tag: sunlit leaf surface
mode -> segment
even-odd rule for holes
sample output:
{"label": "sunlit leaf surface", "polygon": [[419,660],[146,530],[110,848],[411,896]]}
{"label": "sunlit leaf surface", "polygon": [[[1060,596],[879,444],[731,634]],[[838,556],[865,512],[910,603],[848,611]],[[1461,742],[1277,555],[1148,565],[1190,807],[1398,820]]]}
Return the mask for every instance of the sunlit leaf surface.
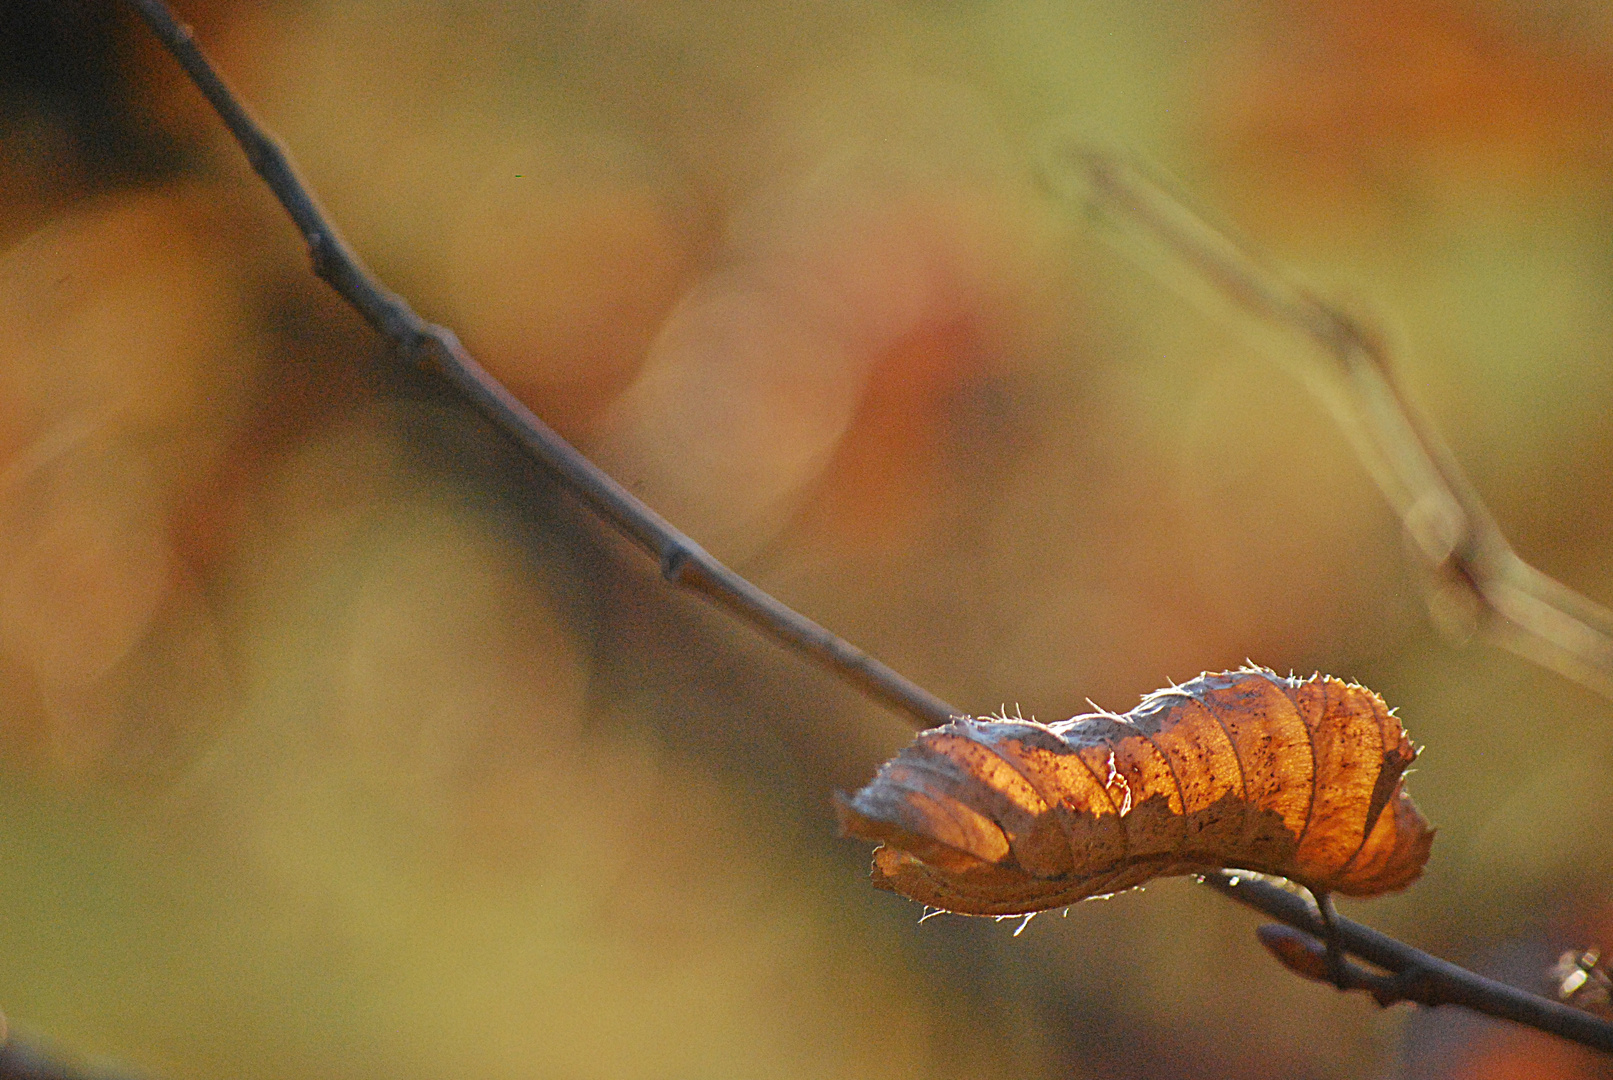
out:
{"label": "sunlit leaf surface", "polygon": [[1127,715],[1093,714],[1050,725],[1009,718],[962,719],[922,734],[857,795],[840,803],[844,832],[883,843],[875,858],[875,883],[937,908],[964,913],[998,915],[1031,912],[1132,888],[1154,878],[1227,866],[1285,876],[1317,890],[1364,897],[1400,889],[1419,876],[1434,835],[1404,789],[1402,773],[1416,756],[1409,738],[1378,696],[1363,687],[1320,675],[1301,681],[1245,668],[1155,692]]}

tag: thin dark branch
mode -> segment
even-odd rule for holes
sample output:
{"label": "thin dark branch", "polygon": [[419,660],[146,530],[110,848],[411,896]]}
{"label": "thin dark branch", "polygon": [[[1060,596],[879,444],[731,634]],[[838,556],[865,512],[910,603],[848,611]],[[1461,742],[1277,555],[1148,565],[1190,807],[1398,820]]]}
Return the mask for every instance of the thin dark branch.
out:
{"label": "thin dark branch", "polygon": [[[1431,1006],[1453,1004],[1545,1031],[1606,1052],[1613,1052],[1613,1024],[1580,1009],[1500,983],[1416,949],[1368,927],[1336,915],[1333,922],[1339,942],[1346,951],[1392,974],[1388,977],[1374,975],[1355,965],[1346,966],[1352,987],[1369,991],[1383,1006],[1403,1000]],[[1310,936],[1304,942],[1284,934],[1262,934],[1263,940],[1291,970],[1319,981],[1332,981],[1326,969],[1323,921],[1314,906],[1298,894],[1242,872],[1220,871],[1204,876],[1205,884]]]}
{"label": "thin dark branch", "polygon": [[1541,573],[1516,555],[1480,496],[1445,445],[1395,382],[1392,350],[1385,339],[1348,314],[1294,282],[1209,225],[1158,182],[1123,157],[1074,143],[1059,147],[1045,170],[1053,188],[1113,228],[1110,233],[1142,266],[1205,311],[1226,321],[1267,355],[1293,372],[1328,408],[1394,511],[1432,576],[1437,617],[1444,625],[1476,626],[1495,643],[1602,694],[1613,698],[1613,612]]}
{"label": "thin dark branch", "polygon": [[344,243],[292,165],[286,152],[241,104],[163,0],[129,0],[219,113],[254,168],[289,214],[308,246],[315,272],[393,344],[404,360],[437,371],[483,414],[561,478],[566,487],[603,518],[655,558],[667,581],[696,592],[847,680],[877,700],[914,718],[922,726],[936,726],[964,713],[816,623],[794,611],[725,566],[581,454],[513,396],[470,356],[451,330],[422,320],[401,297],[385,288]]}
{"label": "thin dark branch", "polygon": [[[464,350],[450,330],[423,322],[402,299],[380,285],[341,241],[289,163],[286,154],[239,103],[162,0],[129,0],[213,103],[256,169],[296,222],[310,247],[316,272],[394,344],[405,359],[436,370],[593,509],[658,560],[665,579],[700,593],[872,695],[928,726],[963,714],[942,700],[792,610],[725,567],[571,447],[487,373]],[[1425,965],[1465,989],[1453,1002],[1604,1049],[1613,1049],[1613,1027],[1585,1014],[1578,1026],[1555,1019],[1566,1007],[1493,983],[1348,921],[1340,920],[1340,943],[1350,952],[1392,971]],[[1235,884],[1207,879],[1228,896],[1314,935],[1321,924],[1308,904],[1282,890],[1244,879]]]}

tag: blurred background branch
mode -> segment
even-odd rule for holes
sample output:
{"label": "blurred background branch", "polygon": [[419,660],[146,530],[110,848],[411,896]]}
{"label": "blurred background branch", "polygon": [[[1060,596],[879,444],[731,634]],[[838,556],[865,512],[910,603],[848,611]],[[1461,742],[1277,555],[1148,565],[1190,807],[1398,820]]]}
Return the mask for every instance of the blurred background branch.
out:
{"label": "blurred background branch", "polygon": [[1516,555],[1487,506],[1434,429],[1405,398],[1387,337],[1287,278],[1207,223],[1124,156],[1068,142],[1052,149],[1046,172],[1051,188],[1109,228],[1109,235],[1151,273],[1206,312],[1221,319],[1309,388],[1323,403],[1402,522],[1410,549],[1421,558],[1431,580],[1430,603],[1437,622],[1461,638],[1478,628],[1489,640],[1605,696],[1613,698],[1613,612],[1538,571]]}

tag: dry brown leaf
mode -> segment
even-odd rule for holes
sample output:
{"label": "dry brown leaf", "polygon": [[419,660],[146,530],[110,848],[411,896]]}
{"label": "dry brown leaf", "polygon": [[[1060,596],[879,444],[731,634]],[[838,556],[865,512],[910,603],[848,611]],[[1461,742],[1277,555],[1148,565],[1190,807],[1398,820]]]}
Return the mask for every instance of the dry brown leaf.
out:
{"label": "dry brown leaf", "polygon": [[1233,867],[1286,877],[1315,891],[1366,897],[1404,888],[1421,874],[1434,834],[1404,789],[1403,773],[1417,755],[1406,733],[1375,692],[1331,677],[1284,678],[1262,668],[1200,676],[1149,695],[1127,715],[1091,714],[1049,725],[1008,718],[962,719],[922,733],[853,798],[838,798],[843,833],[877,842],[874,883],[936,908],[980,916],[1027,913],[1132,888],[1156,877]]}

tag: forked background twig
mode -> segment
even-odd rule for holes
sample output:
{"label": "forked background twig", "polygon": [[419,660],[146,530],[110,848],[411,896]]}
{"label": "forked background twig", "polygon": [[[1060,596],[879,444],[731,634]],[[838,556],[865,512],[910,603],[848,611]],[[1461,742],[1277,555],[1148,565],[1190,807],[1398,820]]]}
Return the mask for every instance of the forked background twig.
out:
{"label": "forked background twig", "polygon": [[1224,322],[1306,385],[1324,403],[1397,516],[1434,582],[1430,598],[1437,621],[1465,630],[1473,625],[1494,643],[1613,699],[1613,612],[1543,574],[1516,555],[1484,502],[1441,439],[1408,400],[1396,381],[1394,357],[1386,337],[1266,264],[1199,217],[1138,165],[1119,155],[1072,143],[1056,147],[1044,167],[1049,186],[1107,226],[1106,234],[1148,271],[1201,309]]}
{"label": "forked background twig", "polygon": [[[1357,324],[1259,264],[1117,159],[1091,154],[1076,158],[1085,203],[1122,225],[1121,231],[1151,250],[1145,265],[1231,313],[1287,361],[1309,357],[1299,372],[1323,393],[1424,556],[1451,590],[1471,598],[1483,625],[1515,651],[1613,697],[1613,616],[1519,561],[1444,448],[1408,408],[1390,376],[1388,351]],[[595,512],[654,557],[667,581],[696,592],[925,726],[964,713],[782,604],[727,568],[571,447],[478,365],[448,329],[429,324],[376,280],[338,236],[280,147],[242,106],[162,0],[129,0],[212,104],[305,238],[317,273],[391,343],[404,361],[436,372]],[[1392,973],[1386,978],[1354,969],[1353,984],[1380,999],[1458,1004],[1613,1052],[1613,1026],[1573,1008],[1493,982],[1344,919],[1338,936],[1347,951]],[[1245,875],[1221,874],[1206,879],[1211,887],[1310,936],[1321,931],[1316,912],[1297,894]],[[1304,945],[1284,961],[1305,975]]]}

